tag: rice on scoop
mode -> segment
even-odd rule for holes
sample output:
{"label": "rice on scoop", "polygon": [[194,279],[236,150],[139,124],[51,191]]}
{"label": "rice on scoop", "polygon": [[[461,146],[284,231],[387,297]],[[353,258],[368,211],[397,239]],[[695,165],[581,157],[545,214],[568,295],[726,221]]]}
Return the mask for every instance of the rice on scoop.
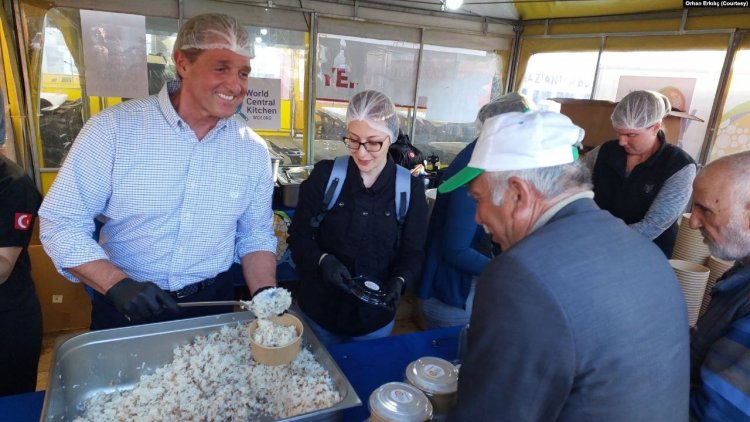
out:
{"label": "rice on scoop", "polygon": [[287,290],[283,288],[273,288],[264,290],[256,295],[251,301],[242,301],[244,308],[252,312],[258,318],[269,318],[283,313],[290,308],[292,302],[291,293]]}

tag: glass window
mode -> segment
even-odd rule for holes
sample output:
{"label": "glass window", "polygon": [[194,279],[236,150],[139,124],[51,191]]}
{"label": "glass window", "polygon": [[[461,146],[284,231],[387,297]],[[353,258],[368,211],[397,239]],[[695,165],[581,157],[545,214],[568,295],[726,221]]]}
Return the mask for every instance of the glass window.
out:
{"label": "glass window", "polygon": [[734,60],[731,81],[724,106],[717,136],[711,150],[709,161],[715,160],[723,156],[745,151],[750,151],[750,87],[746,81],[750,80],[750,47],[737,52]]}
{"label": "glass window", "polygon": [[[82,95],[85,91],[79,73],[85,71],[80,12],[76,9],[56,8],[48,11],[44,20],[44,43],[41,60],[40,111],[39,130],[42,147],[40,156],[41,166],[47,171],[59,168],[74,140],[87,118],[103,109],[121,102],[128,98]],[[146,17],[145,22],[146,56],[137,59],[145,61],[147,72],[144,82],[148,84],[143,93],[153,94],[158,92],[165,81],[174,76],[174,66],[171,59],[171,49],[177,32],[177,23],[174,19]],[[118,33],[123,28],[107,27],[103,23],[102,27],[89,28],[94,37],[110,37],[109,45],[119,44]],[[98,72],[114,71],[116,59],[97,61]],[[125,15],[110,13],[113,22]],[[115,49],[100,48],[101,52],[109,54]]]}
{"label": "glass window", "polygon": [[349,99],[357,92],[372,89],[380,91],[389,96],[396,105],[399,114],[402,132],[409,133],[409,124],[413,109],[417,62],[419,45],[401,41],[383,40],[320,33],[318,39],[318,61],[316,78],[317,96],[315,106],[314,161],[329,159],[349,153],[341,140],[346,131],[345,116]]}
{"label": "glass window", "polygon": [[417,118],[413,141],[426,157],[436,155],[442,164],[449,164],[458,152],[476,137],[475,121],[478,110],[492,98],[502,93],[501,56],[495,52],[428,45],[424,45],[423,55],[419,78]]}
{"label": "glass window", "polygon": [[[249,26],[245,27],[255,41],[255,57],[252,61],[251,78],[260,78],[279,79],[281,88],[281,109],[280,126],[278,130],[264,130],[256,129],[256,132],[268,141],[273,154],[282,159],[284,164],[301,164],[303,156],[302,140],[306,129],[306,113],[304,107],[304,73],[307,65],[306,56],[307,49],[306,34],[300,31]],[[253,88],[251,79],[249,88]]]}
{"label": "glass window", "polygon": [[554,101],[550,101],[551,98],[564,98],[587,99],[591,98],[591,92],[595,75],[598,52],[594,51],[587,52],[565,52],[539,53],[531,56],[521,83],[519,93],[525,95],[534,101],[538,108],[543,110],[560,111],[560,104]]}

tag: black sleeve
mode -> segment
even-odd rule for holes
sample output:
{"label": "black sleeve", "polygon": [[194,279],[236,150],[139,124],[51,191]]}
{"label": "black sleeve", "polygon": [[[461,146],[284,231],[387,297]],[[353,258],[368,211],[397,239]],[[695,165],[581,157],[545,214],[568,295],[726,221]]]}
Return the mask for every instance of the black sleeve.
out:
{"label": "black sleeve", "polygon": [[9,180],[0,187],[0,247],[27,247],[30,241],[36,216],[41,203],[41,196],[31,181],[26,176]]}
{"label": "black sleeve", "polygon": [[413,286],[420,276],[422,264],[424,257],[424,249],[427,227],[427,215],[428,209],[423,182],[419,179],[411,176],[411,194],[408,212],[402,228],[400,249],[397,257],[391,269],[391,277],[402,276],[408,286]]}
{"label": "black sleeve", "polygon": [[318,215],[323,208],[322,204],[325,187],[333,166],[333,160],[325,160],[317,163],[310,175],[300,186],[297,206],[289,230],[288,244],[298,274],[304,278],[314,277],[317,271],[318,261],[323,252],[320,248],[315,237],[315,231],[310,225],[311,218]]}

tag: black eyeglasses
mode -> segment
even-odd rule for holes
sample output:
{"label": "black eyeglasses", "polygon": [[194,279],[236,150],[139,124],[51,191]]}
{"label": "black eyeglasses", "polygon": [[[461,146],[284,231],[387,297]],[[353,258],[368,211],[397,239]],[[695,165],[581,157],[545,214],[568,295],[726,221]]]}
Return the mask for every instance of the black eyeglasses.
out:
{"label": "black eyeglasses", "polygon": [[[344,136],[343,141],[347,148],[354,152],[359,151],[360,147],[364,146],[365,150],[369,152],[377,152],[381,150],[385,140],[377,142],[375,141],[371,141],[361,142],[348,137]],[[386,140],[390,138],[388,137]]]}

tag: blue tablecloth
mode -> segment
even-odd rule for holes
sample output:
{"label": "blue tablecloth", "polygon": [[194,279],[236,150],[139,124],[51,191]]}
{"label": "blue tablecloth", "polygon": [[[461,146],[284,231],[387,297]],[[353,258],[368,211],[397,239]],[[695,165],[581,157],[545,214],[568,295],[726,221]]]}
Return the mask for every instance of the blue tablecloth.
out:
{"label": "blue tablecloth", "polygon": [[[434,356],[452,360],[457,356],[459,327],[432,330],[372,340],[330,346],[329,351],[352,385],[364,405],[344,411],[344,421],[361,422],[369,416],[367,401],[372,391],[386,382],[403,380],[404,370],[411,361],[424,356]],[[40,417],[44,398],[44,391],[0,398],[0,422],[38,422]]]}

